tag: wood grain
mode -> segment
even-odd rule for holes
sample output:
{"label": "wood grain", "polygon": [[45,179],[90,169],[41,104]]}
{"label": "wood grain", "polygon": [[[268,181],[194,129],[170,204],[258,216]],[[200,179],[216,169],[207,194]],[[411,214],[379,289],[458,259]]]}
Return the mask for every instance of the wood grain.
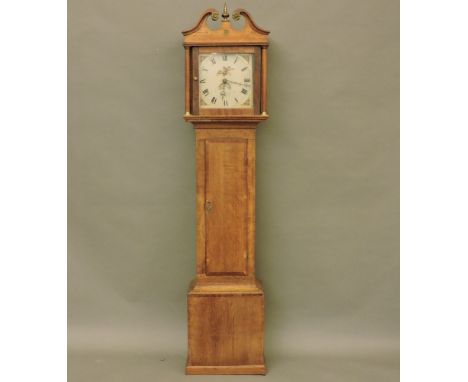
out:
{"label": "wood grain", "polygon": [[192,91],[190,84],[191,83],[190,78],[191,78],[190,51],[189,47],[185,47],[185,115],[189,115],[191,111],[190,106],[190,95]]}
{"label": "wood grain", "polygon": [[189,295],[210,295],[214,296],[230,294],[244,295],[255,294],[263,294],[263,290],[261,282],[252,275],[246,277],[244,276],[209,276],[200,274],[191,282],[189,290]]}
{"label": "wood grain", "polygon": [[213,374],[226,375],[266,375],[266,368],[264,364],[260,365],[247,365],[215,366],[196,366],[187,364],[186,369],[186,374],[191,375],[209,375]]}
{"label": "wood grain", "polygon": [[[196,150],[197,172],[196,177],[197,199],[197,274],[241,274],[246,275],[254,272],[255,240],[255,139],[256,131],[252,129],[208,129],[196,128]],[[211,211],[206,211],[207,201],[211,202]]]}
{"label": "wood grain", "polygon": [[262,65],[261,74],[262,79],[261,82],[261,113],[265,115],[267,114],[266,106],[267,102],[267,48],[268,47],[264,46],[261,49],[261,61]]}
{"label": "wood grain", "polygon": [[216,139],[206,140],[205,169],[205,187],[206,270],[206,274],[234,274],[247,275],[247,221],[248,217],[247,204],[247,139]]}
{"label": "wood grain", "polygon": [[211,291],[193,292],[198,282],[194,282],[188,296],[189,336],[189,352],[186,373],[194,372],[193,366],[204,366],[225,368],[229,366],[243,367],[237,370],[250,367],[260,374],[265,373],[263,349],[264,323],[264,299],[263,290],[257,287],[255,291],[248,293],[239,290],[227,292],[221,294]]}
{"label": "wood grain", "polygon": [[256,154],[255,146],[256,142],[254,136],[247,141],[247,197],[248,202],[247,223],[247,243],[248,247],[247,256],[247,270],[248,274],[254,275],[255,269],[255,192],[256,184],[255,186]]}
{"label": "wood grain", "polygon": [[196,268],[197,274],[205,274],[205,245],[206,241],[205,239],[206,235],[205,230],[205,155],[205,139],[199,139],[199,135],[197,131],[196,138],[196,194],[196,213],[197,217],[196,234]]}
{"label": "wood grain", "polygon": [[230,22],[220,22],[220,29],[210,29],[206,21],[209,16],[217,10],[212,9],[208,9],[202,16],[196,26],[186,31],[182,32],[184,36],[184,46],[221,46],[244,45],[252,45],[261,46],[268,45],[268,36],[269,32],[259,27],[253,20],[249,13],[242,9],[237,10],[245,19],[245,24],[243,28],[239,30],[233,27]]}
{"label": "wood grain", "polygon": [[189,347],[189,365],[227,366],[236,365],[258,365],[264,363],[263,352],[263,295],[227,295],[225,296],[189,296],[189,335],[191,339]]}

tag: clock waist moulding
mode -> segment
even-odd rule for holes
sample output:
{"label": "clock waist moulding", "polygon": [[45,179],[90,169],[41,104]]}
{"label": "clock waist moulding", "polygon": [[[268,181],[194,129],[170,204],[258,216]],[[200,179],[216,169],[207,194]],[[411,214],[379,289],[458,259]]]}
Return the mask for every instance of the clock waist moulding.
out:
{"label": "clock waist moulding", "polygon": [[[256,129],[259,123],[267,119],[266,102],[268,32],[257,26],[246,10],[235,10],[231,19],[225,6],[221,17],[216,9],[207,9],[194,28],[183,32],[185,53],[185,120],[193,124],[196,140],[196,277],[190,284],[188,295],[188,356],[186,374],[265,374],[264,345],[264,295],[261,283],[255,276],[255,149]],[[220,23],[218,29],[211,29],[207,23],[209,18]],[[238,29],[232,24],[244,18],[244,26]]]}

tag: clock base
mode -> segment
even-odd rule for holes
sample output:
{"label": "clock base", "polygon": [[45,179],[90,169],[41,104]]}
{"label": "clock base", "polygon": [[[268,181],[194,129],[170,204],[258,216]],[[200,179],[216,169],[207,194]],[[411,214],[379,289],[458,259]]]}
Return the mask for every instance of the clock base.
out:
{"label": "clock base", "polygon": [[251,365],[211,366],[196,366],[187,364],[185,371],[187,375],[247,375],[266,375],[266,369],[265,364],[259,365]]}
{"label": "clock base", "polygon": [[264,346],[264,295],[261,283],[253,277],[241,277],[209,276],[196,279],[192,282],[188,295],[188,323],[189,351],[186,369],[186,374],[265,374],[266,370],[263,352]]}

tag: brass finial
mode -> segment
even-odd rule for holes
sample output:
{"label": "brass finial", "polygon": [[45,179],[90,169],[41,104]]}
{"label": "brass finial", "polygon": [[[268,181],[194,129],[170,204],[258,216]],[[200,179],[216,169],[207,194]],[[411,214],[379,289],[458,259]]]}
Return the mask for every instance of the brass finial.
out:
{"label": "brass finial", "polygon": [[221,21],[228,21],[229,17],[229,12],[228,14],[227,5],[225,1],[224,6],[224,7],[222,15],[223,20]]}
{"label": "brass finial", "polygon": [[214,11],[211,13],[211,17],[213,21],[217,21],[219,18],[219,13],[218,11]]}

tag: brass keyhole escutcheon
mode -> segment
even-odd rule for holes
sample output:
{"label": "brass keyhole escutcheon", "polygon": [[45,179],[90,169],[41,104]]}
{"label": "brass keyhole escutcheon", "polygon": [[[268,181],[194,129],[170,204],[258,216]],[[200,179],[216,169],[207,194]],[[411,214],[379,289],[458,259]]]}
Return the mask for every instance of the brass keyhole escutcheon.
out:
{"label": "brass keyhole escutcheon", "polygon": [[206,212],[210,212],[211,211],[213,206],[211,201],[206,201],[205,206],[205,208]]}

